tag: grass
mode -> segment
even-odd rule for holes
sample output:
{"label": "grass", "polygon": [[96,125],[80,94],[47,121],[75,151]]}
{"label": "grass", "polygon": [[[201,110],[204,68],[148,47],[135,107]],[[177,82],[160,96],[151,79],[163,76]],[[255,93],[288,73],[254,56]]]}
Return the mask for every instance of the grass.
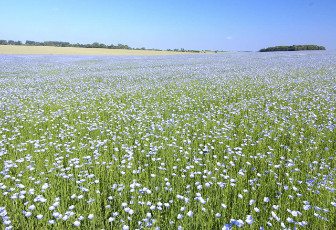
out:
{"label": "grass", "polygon": [[18,229],[133,229],[139,228],[182,229],[221,229],[226,225],[228,229],[336,229],[335,163],[336,53],[308,52],[300,56],[294,52],[287,55],[279,53],[257,53],[152,57],[94,57],[62,56],[47,57],[0,55],[0,217],[0,226]]}

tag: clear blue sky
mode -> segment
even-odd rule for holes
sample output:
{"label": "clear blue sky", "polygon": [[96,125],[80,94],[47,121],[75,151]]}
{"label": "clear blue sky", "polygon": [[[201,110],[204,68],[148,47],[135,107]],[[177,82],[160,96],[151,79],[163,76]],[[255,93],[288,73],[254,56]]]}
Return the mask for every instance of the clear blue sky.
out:
{"label": "clear blue sky", "polygon": [[126,0],[122,1],[94,0],[40,0],[0,0],[0,39],[10,40],[59,41],[67,41],[73,43],[87,43],[98,42],[110,45],[120,43],[135,47],[157,48],[161,49],[178,48],[204,50],[255,51],[268,46],[302,44],[310,44],[323,45],[329,50],[336,50],[336,0],[224,0],[220,1],[202,0]]}

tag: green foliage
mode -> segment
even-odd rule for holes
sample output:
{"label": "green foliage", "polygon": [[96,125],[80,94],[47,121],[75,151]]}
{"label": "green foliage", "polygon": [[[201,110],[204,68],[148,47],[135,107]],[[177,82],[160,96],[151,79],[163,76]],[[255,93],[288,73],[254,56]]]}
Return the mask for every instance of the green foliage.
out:
{"label": "green foliage", "polygon": [[[17,45],[36,46],[46,46],[65,47],[72,47],[91,48],[99,48],[118,49],[134,49],[130,47],[130,46],[122,44],[114,45],[113,44],[109,45],[109,46],[102,43],[95,42],[91,44],[79,44],[81,43],[72,44],[68,42],[56,41],[49,41],[39,42],[28,40],[27,39],[24,45],[21,41],[7,40],[0,40],[0,45]],[[144,46],[140,49],[145,50]]]}
{"label": "green foliage", "polygon": [[279,46],[264,48],[259,50],[259,52],[265,52],[282,51],[293,51],[310,50],[326,50],[324,46],[310,45],[294,45],[290,46]]}
{"label": "green foliage", "polygon": [[[38,42],[30,40],[26,40],[25,44],[24,45],[21,41],[7,40],[0,40],[0,45],[16,45],[37,46],[45,46],[66,47],[71,47],[92,48],[97,48],[114,49],[118,49],[139,50],[146,50],[163,51],[159,49],[146,49],[145,47],[137,48],[133,48],[127,45],[119,43],[120,44],[115,45],[111,44],[112,45],[107,45],[102,43],[94,42],[91,44],[79,44],[81,43],[72,44],[68,42],[56,41],[50,41]],[[167,49],[167,51],[183,52],[187,52],[200,53],[200,51],[196,50],[186,50],[183,48],[179,49],[175,49],[173,50],[171,49]]]}
{"label": "green foliage", "polygon": [[70,43],[68,42],[50,41],[46,41],[43,43],[45,46],[49,46],[64,47],[69,47],[70,45]]}
{"label": "green foliage", "polygon": [[8,44],[6,40],[0,40],[0,45],[7,45]]}

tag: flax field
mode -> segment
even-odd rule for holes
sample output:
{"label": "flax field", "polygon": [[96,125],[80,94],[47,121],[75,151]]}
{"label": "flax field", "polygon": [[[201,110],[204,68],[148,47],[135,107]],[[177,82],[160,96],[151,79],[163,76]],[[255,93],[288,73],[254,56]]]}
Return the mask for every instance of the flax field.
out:
{"label": "flax field", "polygon": [[0,55],[0,229],[233,229],[336,229],[336,198],[335,189],[336,167],[336,51],[303,51],[297,52],[201,54],[162,56],[73,56],[51,55]]}

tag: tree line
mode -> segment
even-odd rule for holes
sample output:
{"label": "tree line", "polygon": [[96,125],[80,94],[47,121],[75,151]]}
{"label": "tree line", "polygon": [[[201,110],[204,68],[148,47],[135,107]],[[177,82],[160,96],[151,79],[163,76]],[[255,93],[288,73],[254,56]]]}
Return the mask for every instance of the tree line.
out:
{"label": "tree line", "polygon": [[[0,40],[0,45],[15,45],[36,46],[45,46],[66,47],[71,47],[92,48],[96,48],[115,49],[119,49],[140,50],[146,50],[163,51],[159,49],[146,49],[145,47],[139,48],[133,48],[127,45],[121,44],[120,43],[116,45],[110,44],[112,45],[107,45],[102,43],[94,42],[91,44],[79,44],[81,43],[72,44],[68,42],[56,41],[49,41],[39,42],[28,40],[27,39],[25,43],[22,43],[21,41],[7,40]],[[198,53],[201,51],[195,50],[186,50],[183,48],[179,49],[167,49],[167,51],[184,52],[193,52]]]}
{"label": "tree line", "polygon": [[310,45],[294,45],[290,46],[279,46],[264,48],[259,50],[259,52],[265,52],[282,51],[293,51],[310,50],[326,50],[324,46]]}

